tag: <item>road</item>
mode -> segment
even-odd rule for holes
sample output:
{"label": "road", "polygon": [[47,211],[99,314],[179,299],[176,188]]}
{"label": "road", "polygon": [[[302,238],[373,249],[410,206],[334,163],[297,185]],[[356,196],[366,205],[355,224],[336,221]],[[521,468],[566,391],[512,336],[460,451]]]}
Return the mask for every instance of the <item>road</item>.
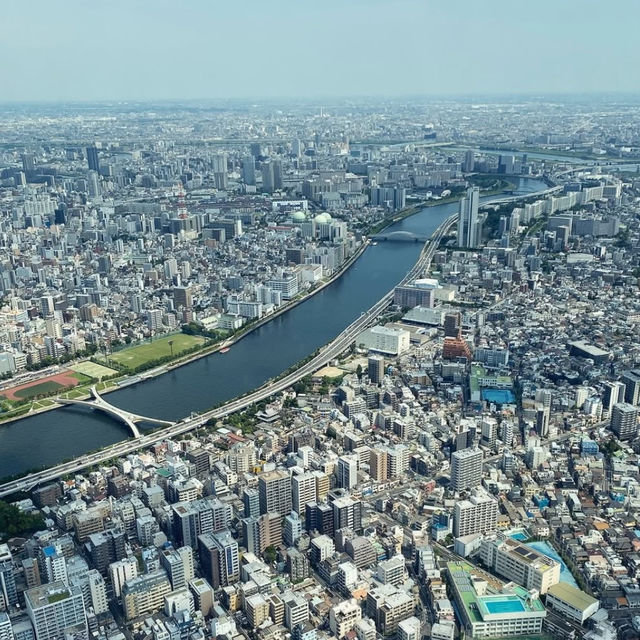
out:
{"label": "road", "polygon": [[[313,373],[338,356],[349,347],[360,333],[374,322],[379,315],[390,305],[393,299],[393,289],[366,311],[331,342],[322,348],[317,355],[294,371],[278,379],[269,382],[251,393],[231,401],[222,406],[203,413],[136,439],[122,441],[98,451],[0,485],[0,498],[19,491],[28,491],[38,485],[81,470],[153,445],[166,439],[173,438],[203,426],[208,420],[218,420],[283,391],[304,377]],[[447,218],[436,230],[424,247],[416,263],[399,284],[404,284],[418,277],[428,268],[441,240],[455,223],[457,219],[457,213]]]}

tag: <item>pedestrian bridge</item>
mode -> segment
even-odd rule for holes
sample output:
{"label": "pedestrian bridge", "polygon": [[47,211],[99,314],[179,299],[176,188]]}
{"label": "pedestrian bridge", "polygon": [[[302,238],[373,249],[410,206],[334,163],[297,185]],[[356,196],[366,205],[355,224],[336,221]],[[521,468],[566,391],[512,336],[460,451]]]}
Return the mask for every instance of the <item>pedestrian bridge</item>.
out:
{"label": "pedestrian bridge", "polygon": [[121,409],[109,403],[100,395],[95,386],[91,386],[91,390],[92,400],[83,400],[63,398],[55,398],[58,403],[66,405],[76,405],[89,407],[93,409],[99,410],[123,422],[130,430],[135,438],[140,438],[141,434],[136,423],[143,422],[160,426],[173,426],[173,422],[140,415]]}
{"label": "pedestrian bridge", "polygon": [[405,242],[415,242],[424,243],[429,239],[425,236],[419,236],[411,232],[405,231],[396,231],[385,234],[377,234],[371,237],[373,240],[378,241]]}

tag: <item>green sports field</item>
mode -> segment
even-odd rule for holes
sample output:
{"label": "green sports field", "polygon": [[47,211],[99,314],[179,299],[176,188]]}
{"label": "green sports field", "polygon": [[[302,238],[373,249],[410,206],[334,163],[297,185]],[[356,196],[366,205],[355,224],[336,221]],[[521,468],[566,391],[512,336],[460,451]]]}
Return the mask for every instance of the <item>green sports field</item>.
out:
{"label": "green sports field", "polygon": [[177,334],[157,339],[151,342],[122,350],[109,355],[109,361],[115,362],[132,370],[153,360],[171,355],[171,347],[168,342],[173,341],[173,355],[176,356],[189,349],[203,344],[206,340],[200,336],[194,336],[183,334]]}
{"label": "green sports field", "polygon": [[115,370],[88,360],[71,365],[69,368],[78,373],[93,379],[98,380],[119,373]]}

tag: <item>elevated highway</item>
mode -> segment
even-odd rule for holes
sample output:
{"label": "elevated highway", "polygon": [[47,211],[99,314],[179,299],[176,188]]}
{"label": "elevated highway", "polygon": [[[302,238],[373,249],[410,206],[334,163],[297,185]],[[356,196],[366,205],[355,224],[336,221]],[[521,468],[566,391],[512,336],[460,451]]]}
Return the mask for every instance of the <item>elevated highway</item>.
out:
{"label": "elevated highway", "polygon": [[[376,318],[390,305],[393,299],[393,290],[391,290],[345,329],[332,341],[319,350],[317,355],[294,371],[278,379],[269,382],[253,392],[233,400],[221,406],[154,432],[117,443],[101,450],[0,485],[0,498],[19,491],[28,491],[40,484],[48,482],[64,475],[71,474],[102,463],[115,457],[123,456],[154,444],[166,439],[175,437],[203,426],[207,421],[220,419],[263,400],[284,390],[304,377],[316,371],[346,350],[361,332],[375,322]],[[445,220],[434,233],[424,247],[416,263],[399,284],[404,284],[421,276],[429,267],[434,254],[444,236],[457,221],[457,212]],[[131,415],[146,421],[158,421],[126,412],[117,409],[119,413]],[[95,405],[95,401],[88,404],[106,411],[106,407]],[[109,404],[109,412],[116,408]]]}

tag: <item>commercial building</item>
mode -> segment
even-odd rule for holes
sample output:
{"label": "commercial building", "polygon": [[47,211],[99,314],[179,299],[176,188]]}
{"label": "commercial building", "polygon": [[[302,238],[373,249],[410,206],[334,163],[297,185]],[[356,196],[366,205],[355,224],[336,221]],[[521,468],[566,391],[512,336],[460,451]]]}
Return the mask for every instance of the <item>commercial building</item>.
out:
{"label": "commercial building", "polygon": [[36,587],[25,592],[25,601],[28,615],[33,626],[37,640],[58,640],[69,634],[87,634],[85,607],[81,590],[76,587],[69,588],[63,582],[59,581]]}
{"label": "commercial building", "polygon": [[476,573],[473,566],[464,562],[450,562],[447,566],[448,577],[461,620],[461,625],[465,633],[472,638],[509,637],[540,634],[546,611],[535,591],[531,592],[520,586],[499,589],[490,586],[486,580]]}
{"label": "commercial building", "polygon": [[530,590],[534,589],[543,594],[560,581],[561,566],[559,562],[508,536],[496,536],[483,540],[480,551],[480,556],[487,567],[497,574]]}
{"label": "commercial building", "polygon": [[138,564],[135,557],[128,557],[110,564],[108,570],[114,594],[118,599],[121,594],[122,588],[127,581],[137,577],[138,573]]}
{"label": "commercial building", "polygon": [[238,581],[240,572],[238,543],[228,530],[214,534],[210,533],[199,535],[198,540],[198,549],[201,566],[205,577],[214,588],[230,585]]}
{"label": "commercial building", "polygon": [[0,545],[0,594],[5,603],[12,606],[18,603],[18,597],[13,568],[13,560],[7,543]]}
{"label": "commercial building", "polygon": [[587,594],[576,587],[564,582],[559,582],[551,587],[547,591],[545,603],[547,607],[581,625],[599,609],[600,604],[598,600]]}
{"label": "commercial building", "polygon": [[409,349],[410,345],[410,333],[403,329],[394,329],[381,326],[375,326],[360,333],[356,339],[356,346],[380,353],[396,356],[403,353]]}
{"label": "commercial building", "polygon": [[193,549],[197,548],[197,537],[203,533],[214,533],[227,529],[231,521],[233,513],[232,505],[223,502],[216,498],[209,497],[189,502],[183,502],[172,505],[174,535],[177,545],[189,545]]}

